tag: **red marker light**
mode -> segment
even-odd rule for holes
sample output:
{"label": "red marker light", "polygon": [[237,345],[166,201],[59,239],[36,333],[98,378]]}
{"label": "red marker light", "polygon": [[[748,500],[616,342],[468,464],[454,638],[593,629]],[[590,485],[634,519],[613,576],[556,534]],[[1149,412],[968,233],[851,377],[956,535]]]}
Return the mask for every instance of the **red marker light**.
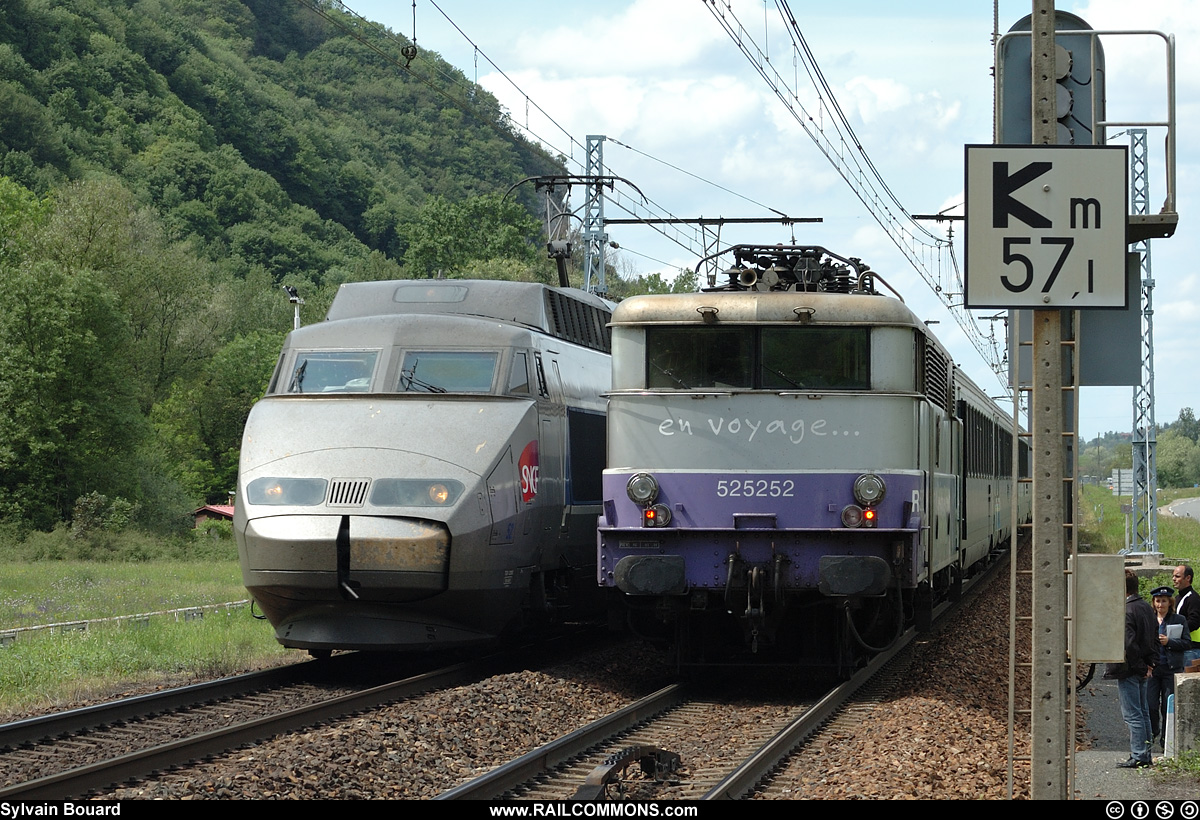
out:
{"label": "red marker light", "polygon": [[652,507],[643,510],[643,526],[651,527],[655,526],[657,519],[657,511]]}
{"label": "red marker light", "polygon": [[863,518],[864,526],[869,527],[876,527],[876,518],[877,514],[875,510],[868,508],[863,511]]}

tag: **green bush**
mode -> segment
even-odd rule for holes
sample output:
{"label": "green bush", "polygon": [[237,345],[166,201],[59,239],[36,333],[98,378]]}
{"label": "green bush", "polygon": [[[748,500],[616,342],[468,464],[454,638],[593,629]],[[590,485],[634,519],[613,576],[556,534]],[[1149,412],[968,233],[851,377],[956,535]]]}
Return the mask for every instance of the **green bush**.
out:
{"label": "green bush", "polygon": [[234,538],[233,526],[231,521],[216,519],[207,519],[199,524],[191,531],[195,541],[206,541],[210,540],[232,542]]}
{"label": "green bush", "polygon": [[157,560],[195,561],[199,562],[236,560],[237,552],[231,524],[227,522],[211,522],[212,526],[199,530],[190,530],[184,535],[162,535],[131,528],[118,532],[101,529],[91,530],[81,535],[72,527],[60,523],[52,532],[33,531],[26,533],[13,523],[0,524],[0,562],[26,562],[83,560],[105,563],[118,562],[143,562]]}

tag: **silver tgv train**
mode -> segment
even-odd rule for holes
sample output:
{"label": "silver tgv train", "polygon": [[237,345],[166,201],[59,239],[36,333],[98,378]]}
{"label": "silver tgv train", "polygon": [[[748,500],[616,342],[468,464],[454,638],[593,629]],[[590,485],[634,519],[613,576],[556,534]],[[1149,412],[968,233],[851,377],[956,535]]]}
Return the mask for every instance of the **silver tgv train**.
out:
{"label": "silver tgv train", "polygon": [[578,291],[505,281],[426,280],[343,284],[324,321],[289,333],[266,396],[251,409],[243,437],[234,524],[244,582],[283,645],[322,655],[335,648],[388,650],[460,645],[489,640],[513,628],[550,618],[594,597],[595,523],[600,507],[605,428],[603,392],[610,386],[609,302]]}
{"label": "silver tgv train", "polygon": [[[1011,536],[1010,507],[1028,518],[1029,485],[1013,483],[1011,419],[960,371],[930,330],[901,300],[875,292],[875,275],[862,263],[814,246],[736,246],[728,285],[699,293],[628,298],[617,307],[612,318],[613,381],[608,410],[608,461],[603,480],[604,511],[598,531],[598,583],[616,592],[635,630],[676,642],[681,665],[779,661],[842,674],[893,639],[903,625],[927,616],[935,599],[954,594],[964,576]],[[1026,476],[1028,448],[1022,441],[1018,455]]]}

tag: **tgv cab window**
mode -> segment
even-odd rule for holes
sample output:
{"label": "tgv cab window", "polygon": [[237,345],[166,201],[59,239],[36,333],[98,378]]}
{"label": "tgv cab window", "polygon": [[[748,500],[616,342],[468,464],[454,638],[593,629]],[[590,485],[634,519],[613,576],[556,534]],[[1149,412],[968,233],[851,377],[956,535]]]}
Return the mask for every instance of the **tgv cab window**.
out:
{"label": "tgv cab window", "polygon": [[527,395],[531,393],[526,352],[514,352],[509,382],[508,393]]}
{"label": "tgv cab window", "polygon": [[302,351],[297,354],[291,373],[282,392],[288,393],[321,394],[369,391],[379,351]]}
{"label": "tgv cab window", "polygon": [[410,351],[405,353],[396,389],[401,392],[454,393],[491,393],[499,356],[498,352],[430,351]]}
{"label": "tgv cab window", "polygon": [[653,389],[686,389],[861,390],[870,388],[869,330],[865,328],[841,327],[650,327],[646,328],[647,386]]}

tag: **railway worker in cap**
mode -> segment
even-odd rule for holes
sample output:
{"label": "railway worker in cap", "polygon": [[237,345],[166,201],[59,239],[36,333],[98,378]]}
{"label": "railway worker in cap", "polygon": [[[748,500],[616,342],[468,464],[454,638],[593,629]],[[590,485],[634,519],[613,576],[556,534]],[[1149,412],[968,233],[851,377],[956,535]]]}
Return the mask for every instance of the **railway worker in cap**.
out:
{"label": "railway worker in cap", "polygon": [[1142,768],[1152,766],[1151,747],[1151,725],[1147,695],[1147,683],[1159,650],[1157,620],[1153,610],[1138,594],[1138,579],[1130,570],[1126,570],[1125,627],[1124,634],[1124,662],[1107,664],[1104,679],[1116,679],[1123,720],[1130,730],[1130,758],[1118,764],[1118,768]]}
{"label": "railway worker in cap", "polygon": [[1179,565],[1173,570],[1172,583],[1178,592],[1175,603],[1175,610],[1178,615],[1185,619],[1193,647],[1185,653],[1184,662],[1185,666],[1200,657],[1200,597],[1193,588],[1193,571],[1191,565]]}
{"label": "railway worker in cap", "polygon": [[1163,748],[1166,732],[1167,698],[1174,693],[1174,675],[1184,669],[1184,652],[1192,647],[1185,619],[1174,612],[1173,589],[1162,585],[1151,592],[1153,608],[1157,616],[1159,653],[1153,672],[1147,684],[1151,726],[1151,738]]}

